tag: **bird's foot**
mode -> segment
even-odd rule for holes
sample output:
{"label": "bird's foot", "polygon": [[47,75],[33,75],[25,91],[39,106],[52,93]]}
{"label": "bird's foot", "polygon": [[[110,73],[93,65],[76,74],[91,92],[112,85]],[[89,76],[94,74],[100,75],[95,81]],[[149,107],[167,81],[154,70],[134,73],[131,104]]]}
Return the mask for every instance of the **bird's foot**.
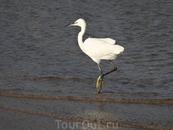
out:
{"label": "bird's foot", "polygon": [[99,76],[96,83],[96,87],[98,91],[98,93],[100,93],[102,88],[102,84],[104,83],[103,80],[103,76]]}

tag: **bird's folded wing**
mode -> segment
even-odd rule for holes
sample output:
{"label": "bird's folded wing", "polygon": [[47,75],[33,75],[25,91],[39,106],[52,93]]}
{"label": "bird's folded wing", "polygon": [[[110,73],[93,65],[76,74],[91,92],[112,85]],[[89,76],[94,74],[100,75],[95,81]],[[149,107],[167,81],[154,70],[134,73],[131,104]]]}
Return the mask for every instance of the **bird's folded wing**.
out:
{"label": "bird's folded wing", "polygon": [[113,44],[112,45],[116,43],[116,40],[109,38],[88,38],[88,40],[94,40],[92,41],[97,40],[95,41],[100,40],[101,40],[109,44]]}
{"label": "bird's folded wing", "polygon": [[85,52],[88,56],[97,58],[101,57],[99,58],[106,56],[106,55],[110,55],[112,53],[117,54],[117,55],[124,51],[124,48],[121,46],[108,43],[103,40],[101,40],[98,38],[99,39],[95,38],[87,38],[89,39],[85,40],[84,44]]}

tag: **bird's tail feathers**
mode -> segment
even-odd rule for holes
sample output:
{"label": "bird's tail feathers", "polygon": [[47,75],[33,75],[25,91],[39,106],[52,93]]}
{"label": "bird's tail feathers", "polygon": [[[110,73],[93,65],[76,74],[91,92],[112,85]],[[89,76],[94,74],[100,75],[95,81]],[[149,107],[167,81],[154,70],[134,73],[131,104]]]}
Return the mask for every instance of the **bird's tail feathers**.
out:
{"label": "bird's tail feathers", "polygon": [[125,48],[119,45],[114,45],[115,49],[114,47],[114,53],[119,54],[123,53],[124,49]]}

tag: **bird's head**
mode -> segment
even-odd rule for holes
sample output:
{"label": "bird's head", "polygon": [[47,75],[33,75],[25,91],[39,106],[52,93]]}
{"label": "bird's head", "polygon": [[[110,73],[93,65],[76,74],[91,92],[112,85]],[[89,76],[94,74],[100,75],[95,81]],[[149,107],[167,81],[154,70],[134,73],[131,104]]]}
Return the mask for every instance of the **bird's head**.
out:
{"label": "bird's head", "polygon": [[69,24],[64,27],[71,26],[77,26],[81,27],[86,26],[86,23],[84,19],[80,18],[73,23],[74,24]]}

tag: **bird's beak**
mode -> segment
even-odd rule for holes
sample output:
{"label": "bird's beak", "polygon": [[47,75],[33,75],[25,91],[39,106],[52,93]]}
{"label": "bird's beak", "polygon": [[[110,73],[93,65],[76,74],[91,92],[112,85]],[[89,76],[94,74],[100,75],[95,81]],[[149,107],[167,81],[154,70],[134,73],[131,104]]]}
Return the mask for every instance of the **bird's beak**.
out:
{"label": "bird's beak", "polygon": [[68,24],[64,26],[64,28],[69,26],[73,26],[75,24]]}

